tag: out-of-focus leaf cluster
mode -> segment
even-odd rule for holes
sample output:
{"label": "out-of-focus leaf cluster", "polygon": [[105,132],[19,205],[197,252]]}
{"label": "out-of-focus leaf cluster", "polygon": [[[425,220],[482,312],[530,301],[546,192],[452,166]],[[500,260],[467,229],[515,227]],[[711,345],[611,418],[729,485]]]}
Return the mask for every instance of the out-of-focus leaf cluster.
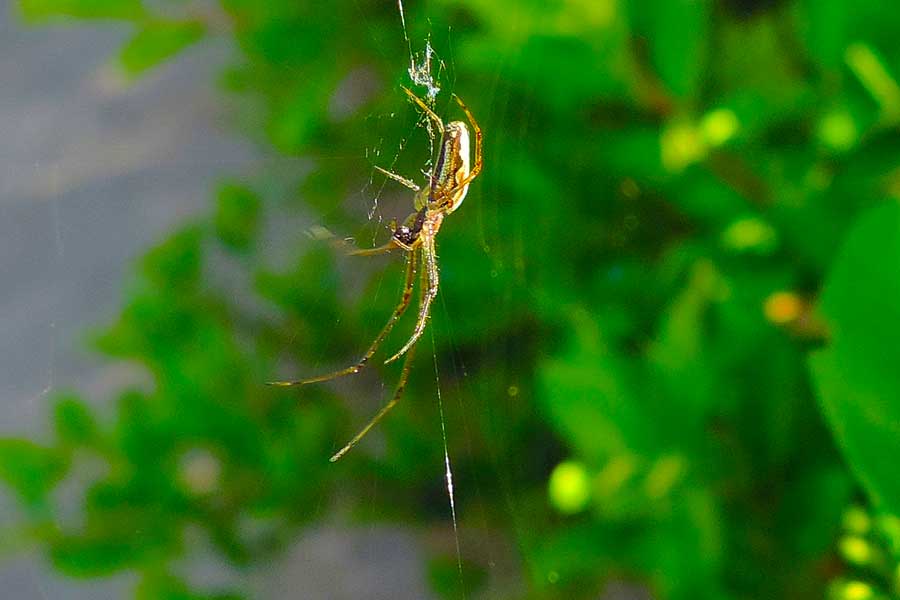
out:
{"label": "out-of-focus leaf cluster", "polygon": [[829,587],[827,597],[831,600],[851,600],[855,598],[881,599],[886,600],[900,597],[900,519],[889,513],[873,513],[858,505],[853,505],[846,510],[842,519],[842,534],[838,543],[839,554],[849,568],[848,572],[833,581]]}
{"label": "out-of-focus leaf cluster", "polygon": [[[440,234],[442,297],[434,317],[435,366],[424,350],[402,407],[380,427],[384,451],[364,445],[330,468],[324,459],[369,411],[344,419],[327,387],[305,387],[298,393],[266,389],[263,381],[347,361],[366,344],[393,307],[398,270],[338,257],[326,244],[303,244],[299,233],[274,253],[270,233],[299,211],[320,226],[370,240],[375,229],[363,224],[375,189],[367,149],[389,159],[411,132],[420,137],[388,167],[408,175],[425,166],[424,134],[400,92],[408,59],[395,3],[370,0],[325,5],[284,0],[173,4],[161,15],[134,0],[19,0],[23,15],[34,20],[65,16],[130,20],[136,31],[120,55],[125,71],[138,75],[212,31],[235,40],[240,56],[221,81],[242,100],[241,127],[281,152],[313,159],[312,174],[279,183],[289,194],[258,194],[242,182],[223,183],[210,218],[175,233],[146,256],[119,318],[98,341],[104,353],[142,366],[150,381],[122,391],[112,417],[102,417],[73,395],[58,401],[56,437],[46,445],[11,439],[0,444],[0,474],[19,495],[56,565],[69,573],[93,575],[130,567],[142,572],[144,597],[193,597],[171,569],[190,551],[184,531],[197,525],[236,566],[259,560],[291,540],[300,525],[325,515],[336,476],[360,518],[391,519],[449,533],[434,388],[438,379],[445,394],[466,574],[456,578],[452,542],[436,548],[428,570],[436,593],[553,598],[596,597],[609,579],[637,579],[662,598],[812,598],[858,591],[836,561],[835,539],[858,480],[880,512],[900,511],[895,471],[898,422],[896,327],[900,293],[897,213],[900,106],[900,14],[888,1],[587,0],[539,2],[471,0],[405,4],[410,37],[418,44],[429,34],[447,69],[435,110],[450,112],[449,87],[467,102],[485,129],[485,171]],[[103,465],[84,493],[84,521],[74,529],[55,520],[51,492],[83,458]],[[355,386],[347,401],[375,409],[372,379]],[[505,571],[471,539],[505,552]],[[827,277],[821,311],[813,310]]]}

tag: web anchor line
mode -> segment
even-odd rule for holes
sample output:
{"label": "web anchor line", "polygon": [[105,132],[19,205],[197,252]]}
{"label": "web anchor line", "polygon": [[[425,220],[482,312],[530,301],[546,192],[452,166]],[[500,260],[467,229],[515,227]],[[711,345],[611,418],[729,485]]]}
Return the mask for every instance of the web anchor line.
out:
{"label": "web anchor line", "polygon": [[434,364],[436,385],[444,456],[446,489],[447,489],[453,528],[459,580],[462,597],[466,599],[461,554],[461,549],[457,516],[452,472],[442,397],[438,368],[433,329],[432,331],[432,353]]}

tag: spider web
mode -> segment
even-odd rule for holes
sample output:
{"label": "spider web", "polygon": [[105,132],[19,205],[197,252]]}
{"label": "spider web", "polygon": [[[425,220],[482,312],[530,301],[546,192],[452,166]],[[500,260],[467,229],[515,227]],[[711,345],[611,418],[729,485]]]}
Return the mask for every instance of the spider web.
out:
{"label": "spider web", "polygon": [[[408,31],[403,0],[396,0],[403,37],[407,48],[408,65],[405,70],[409,80],[407,84],[417,95],[420,89],[424,89],[424,101],[433,108],[437,98],[442,89],[441,78],[447,70],[447,65],[439,56],[432,45],[430,33],[424,39],[421,50],[415,50]],[[414,131],[422,126],[427,130],[428,150],[428,159],[421,165],[421,175],[427,179],[432,165],[432,158],[435,152],[435,144],[440,140],[441,132],[435,130],[431,120],[421,115],[413,130],[399,141],[390,161],[386,164],[376,165],[387,170],[393,170],[408,144]],[[383,219],[379,209],[381,196],[386,188],[386,182],[379,185],[372,196],[368,219],[383,224]],[[367,158],[377,162],[382,156],[382,148],[385,141],[382,137],[371,150],[367,149]],[[374,186],[375,176],[380,176],[373,162],[373,167],[369,182],[370,187]],[[388,117],[393,118],[397,115],[393,111]]]}
{"label": "spider web", "polygon": [[[490,531],[493,518],[485,509],[493,499],[482,498],[464,517],[464,523],[471,521],[478,523],[478,533],[471,535],[471,544],[462,543],[468,538],[459,523],[457,496],[483,497],[481,474],[470,469],[465,472],[465,489],[455,482],[450,440],[455,440],[456,452],[472,452],[475,426],[470,425],[471,411],[463,402],[476,394],[470,388],[466,362],[454,339],[454,314],[448,307],[442,290],[438,297],[432,307],[432,318],[429,322],[436,402],[443,454],[443,486],[452,526],[456,557],[456,570],[462,597],[466,597],[465,556],[479,553],[483,556],[473,562],[486,568],[492,583],[516,587],[521,583],[521,573],[515,573],[513,582],[508,576],[519,568],[509,563],[516,551],[496,546],[485,532]],[[405,64],[398,64],[398,72],[402,67],[408,80],[404,83],[429,105],[441,107],[454,82],[453,45],[452,31],[435,32],[426,17],[427,28],[408,20],[407,8],[412,7],[411,0],[397,0],[398,23],[407,52]],[[428,180],[441,132],[433,130],[431,120],[420,115],[417,124],[393,145],[380,137],[368,154],[369,158],[391,157],[391,163],[377,165],[390,170],[403,154],[413,155],[413,136],[426,137],[428,150],[414,156],[428,156],[420,163],[423,180]],[[490,488],[499,488],[502,506],[510,513],[509,523],[517,534],[527,527],[515,497],[515,476],[500,465],[494,451],[488,450],[488,460],[493,469],[485,476],[495,480],[486,484]],[[493,265],[492,276],[496,276],[496,269],[504,268],[501,256],[490,247],[487,233],[496,218],[496,206],[487,207],[477,202],[462,208],[469,213],[466,219],[481,236],[480,248]],[[373,183],[383,177],[373,166],[367,202],[371,202],[369,216],[371,222],[383,224],[380,199],[385,185],[376,189]],[[436,332],[449,343],[448,364],[440,366],[435,339]],[[460,431],[448,426],[445,397],[455,398],[452,408]],[[441,41],[441,55],[432,43],[432,37]],[[502,420],[490,414],[491,427]],[[399,102],[408,103],[403,94],[397,94]],[[401,190],[403,197],[409,199],[411,191]],[[482,106],[491,99],[487,97],[479,99]],[[409,35],[412,29],[420,32],[417,37]],[[497,93],[496,83],[487,94]],[[486,403],[480,410],[492,411]],[[511,591],[508,586],[501,591],[505,595]],[[448,381],[441,381],[442,370]],[[427,136],[421,136],[421,128],[426,130]],[[491,444],[489,435],[483,443]],[[411,174],[397,171],[403,177]],[[435,110],[443,118],[443,110]],[[486,210],[490,223],[485,222]]]}
{"label": "spider web", "polygon": [[[212,159],[200,161],[195,157],[208,156],[204,148],[196,148],[186,139],[194,131],[167,116],[176,113],[173,100],[166,103],[149,94],[144,103],[161,107],[133,128],[123,132],[130,135],[123,146],[128,150],[112,157],[97,153],[97,159],[104,158],[103,169],[88,173],[72,172],[65,157],[91,153],[62,152],[64,158],[43,158],[21,166],[20,172],[32,172],[34,180],[49,181],[44,187],[23,188],[22,198],[32,203],[35,213],[33,239],[44,243],[41,256],[32,255],[24,264],[39,281],[32,286],[16,285],[16,301],[30,305],[31,330],[9,337],[11,348],[24,338],[35,341],[31,354],[33,380],[27,382],[21,373],[8,380],[7,388],[14,405],[5,422],[5,433],[21,435],[23,430],[38,430],[46,420],[41,412],[45,399],[63,385],[85,390],[88,398],[105,398],[124,381],[130,381],[134,373],[104,370],[104,360],[80,351],[83,332],[108,321],[118,308],[120,282],[130,268],[128,263],[187,215],[206,211],[209,188],[217,175],[211,173],[197,178],[196,169],[236,171],[259,159],[253,150],[245,147],[222,149],[223,143],[214,144],[219,150]],[[403,0],[397,0],[398,32],[406,41],[407,57],[398,57],[398,70],[408,77],[407,85],[433,106],[445,93],[448,66],[433,48],[430,35],[411,40]],[[432,337],[432,354],[443,455],[442,475],[453,530],[459,578],[463,577],[463,549],[461,545],[449,437],[467,434],[448,429],[437,355]],[[401,141],[381,140],[367,149],[366,160],[388,169],[408,150],[407,142],[415,135],[426,140],[429,152],[421,163],[423,174],[429,172],[439,134],[428,119],[420,119]],[[380,226],[384,221],[379,201],[386,186],[371,183],[379,176],[373,167],[370,185],[360,192],[366,197],[361,207],[369,204],[369,219]],[[137,194],[104,188],[102,182],[135,171],[151,184]],[[194,184],[195,189],[160,195],[157,186],[164,183],[176,164]],[[43,597],[58,597],[70,581],[43,573],[31,576]],[[97,95],[110,94],[121,106],[134,102],[120,92],[94,89],[108,84],[94,79],[97,74],[85,73],[82,87]],[[103,281],[103,290],[94,294],[108,300],[101,307],[95,298],[75,294],[95,270],[97,279]],[[135,198],[106,220],[96,218],[103,201]],[[98,585],[111,590],[91,597],[121,597],[120,589],[128,589],[128,582],[118,581]],[[186,121],[195,122],[215,100],[200,99]],[[127,252],[120,252],[125,240],[117,231],[136,229],[131,221],[142,224],[140,235],[128,240]],[[101,256],[109,257],[110,266],[104,264],[85,247],[88,237],[95,246],[106,244]],[[177,62],[164,76],[195,80],[197,65],[184,76]],[[30,302],[20,291],[38,290],[38,283],[48,288],[33,296],[47,302]],[[71,103],[82,112],[97,102],[92,96]],[[96,48],[96,63],[101,64],[112,49]],[[61,116],[58,121],[77,124],[91,120]],[[79,129],[70,134],[83,145],[82,138],[92,138]],[[168,157],[171,148],[185,148],[184,156]],[[96,34],[73,29],[71,35],[83,35],[86,40]],[[114,217],[123,221],[118,229],[108,225]],[[22,219],[9,219],[10,226],[22,227]],[[72,64],[85,57],[78,52],[72,52]],[[97,146],[110,147],[110,140],[101,138]],[[90,381],[79,381],[79,375],[89,371]],[[159,205],[159,196],[171,199],[164,207]],[[441,321],[449,322],[451,317],[444,308]],[[459,368],[461,358],[453,356],[453,368]],[[408,103],[401,93],[397,95],[399,105]],[[48,39],[60,34],[45,29]],[[166,123],[164,134],[159,133],[159,122]],[[113,49],[118,41],[111,37],[108,45]],[[403,189],[400,193],[409,201],[411,194]],[[391,115],[372,115],[376,118],[395,118]],[[166,87],[147,88],[165,93]],[[78,194],[79,185],[86,188],[82,196]],[[7,322],[13,322],[15,315],[12,310]],[[26,352],[9,351],[10,357]],[[58,142],[58,137],[47,136],[47,140]],[[391,159],[387,164],[380,162],[384,156]],[[200,81],[196,87],[203,88],[207,83]],[[15,188],[7,179],[7,190]],[[6,281],[15,281],[12,272]],[[358,155],[344,160],[360,160]],[[8,361],[11,372],[16,365]]]}
{"label": "spider web", "polygon": [[[406,71],[413,91],[418,93],[417,88],[424,89],[424,101],[433,107],[442,89],[441,77],[446,71],[446,65],[432,46],[430,33],[424,38],[420,50],[416,50],[410,37],[403,0],[397,0],[397,7],[402,33],[407,49],[408,64]],[[452,524],[460,589],[465,597],[465,591],[462,554],[453,475],[452,461],[449,448],[448,433],[433,328],[432,324],[431,337],[431,351],[434,370],[435,386],[443,454],[443,477]],[[428,134],[428,160],[423,164],[422,174],[427,176],[430,171],[436,143],[440,140],[441,132],[434,129],[432,121],[424,116],[417,122],[417,127],[425,127]],[[383,185],[373,197],[368,217],[382,222],[379,213],[379,201]],[[390,167],[395,164],[407,145],[407,137],[399,142]],[[381,155],[380,148],[376,148],[372,154],[376,157]],[[373,175],[377,172],[373,167]]]}

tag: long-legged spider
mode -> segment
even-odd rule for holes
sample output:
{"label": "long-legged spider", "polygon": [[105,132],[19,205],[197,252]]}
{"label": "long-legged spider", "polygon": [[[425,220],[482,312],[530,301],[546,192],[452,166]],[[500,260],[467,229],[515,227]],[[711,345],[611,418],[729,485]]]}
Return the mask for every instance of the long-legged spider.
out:
{"label": "long-legged spider", "polygon": [[301,380],[272,382],[276,386],[296,386],[326,381],[357,373],[368,363],[409,305],[415,284],[417,263],[422,264],[418,317],[413,333],[406,343],[383,363],[388,364],[406,355],[394,396],[346,445],[331,457],[331,462],[336,461],[357,444],[400,400],[407,382],[415,347],[426,328],[430,313],[431,303],[438,293],[439,277],[435,240],[445,216],[459,208],[467,193],[469,185],[482,170],[482,132],[471,112],[458,96],[453,96],[465,114],[475,134],[474,162],[470,165],[470,144],[469,131],[465,121],[451,121],[446,126],[438,115],[411,91],[404,87],[404,91],[442,133],[439,156],[429,177],[429,186],[422,188],[411,180],[376,166],[379,171],[415,192],[414,204],[415,210],[400,226],[394,225],[390,240],[381,247],[352,251],[352,255],[365,256],[380,255],[398,249],[406,253],[407,259],[405,283],[401,297],[390,318],[367,350],[357,362],[341,370]]}

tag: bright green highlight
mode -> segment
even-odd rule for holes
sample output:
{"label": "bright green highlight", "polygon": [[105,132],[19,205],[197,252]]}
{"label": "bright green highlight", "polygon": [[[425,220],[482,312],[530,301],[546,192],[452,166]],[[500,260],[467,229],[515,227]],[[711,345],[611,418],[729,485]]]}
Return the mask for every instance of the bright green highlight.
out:
{"label": "bright green highlight", "polygon": [[722,243],[726,248],[738,252],[753,250],[761,252],[771,252],[777,246],[777,233],[775,229],[761,218],[755,217],[743,217],[730,224],[722,234]]}
{"label": "bright green highlight", "polygon": [[818,134],[823,144],[836,151],[846,151],[852,148],[857,142],[859,134],[856,124],[851,115],[843,111],[837,111],[826,114],[820,122],[818,128]]}
{"label": "bright green highlight", "polygon": [[551,474],[548,487],[551,504],[562,513],[571,514],[579,512],[585,509],[591,497],[590,480],[586,467],[581,463],[573,461],[566,461],[558,465]]}
{"label": "bright green highlight", "polygon": [[700,128],[705,141],[711,146],[719,146],[724,144],[733,138],[739,130],[740,125],[737,116],[731,109],[720,108],[709,112],[702,117],[700,124]]}

